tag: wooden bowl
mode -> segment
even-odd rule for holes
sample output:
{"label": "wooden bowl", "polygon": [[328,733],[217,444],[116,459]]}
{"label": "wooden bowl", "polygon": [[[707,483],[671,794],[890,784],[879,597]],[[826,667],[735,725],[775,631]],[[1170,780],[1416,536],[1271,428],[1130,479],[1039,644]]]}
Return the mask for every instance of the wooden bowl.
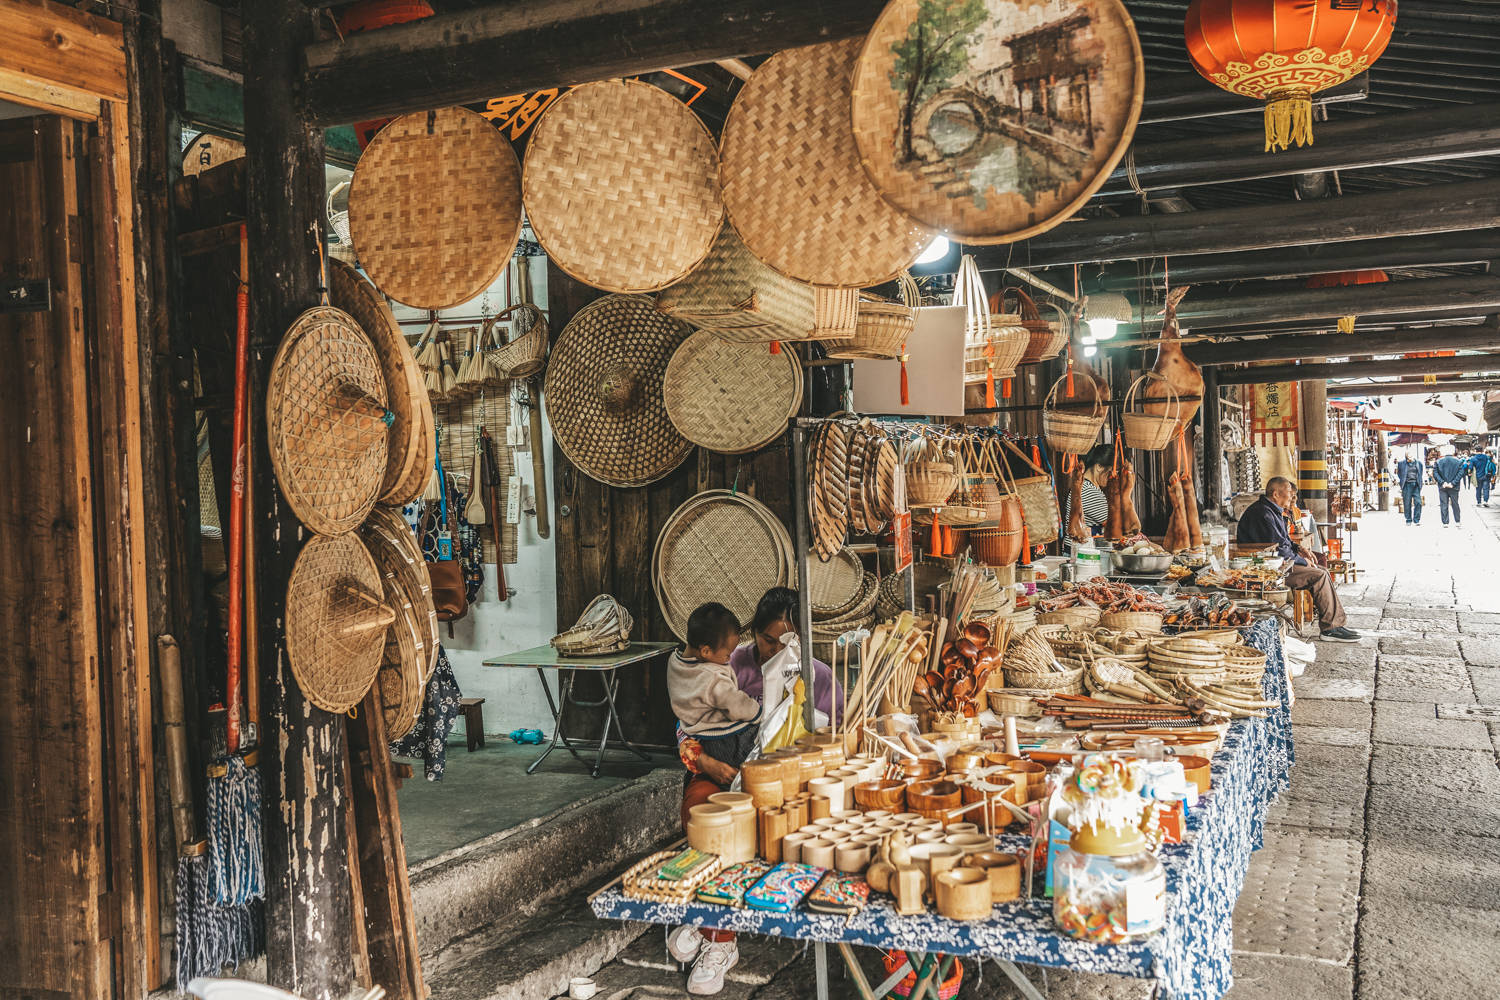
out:
{"label": "wooden bowl", "polygon": [[960,750],[950,755],[947,761],[947,770],[949,774],[967,771],[984,765],[984,754]]}
{"label": "wooden bowl", "polygon": [[922,780],[936,778],[943,772],[943,766],[941,762],[927,758],[903,758],[900,765],[903,777],[909,780]]}
{"label": "wooden bowl", "polygon": [[959,807],[962,803],[962,794],[959,784],[945,778],[913,782],[907,789],[906,797],[908,808],[924,817],[945,819],[948,812]]}
{"label": "wooden bowl", "polygon": [[1033,788],[1045,786],[1048,768],[1042,764],[1027,760],[1018,760],[1010,763],[1008,769],[1014,772],[1024,772],[1027,776],[1028,785]]}
{"label": "wooden bowl", "polygon": [[970,855],[965,861],[966,865],[983,870],[988,877],[992,903],[1006,902],[1017,898],[1020,894],[1021,866],[1016,855],[997,851],[989,851]]}
{"label": "wooden bowl", "polygon": [[950,919],[967,921],[987,919],[990,915],[992,906],[992,894],[987,873],[979,868],[959,867],[935,875],[934,895],[939,913]]}
{"label": "wooden bowl", "polygon": [[1205,794],[1211,789],[1211,763],[1209,759],[1201,756],[1178,756],[1174,758],[1183,766],[1186,778],[1196,786],[1200,795]]}
{"label": "wooden bowl", "polygon": [[856,784],[853,789],[855,803],[863,810],[887,810],[892,813],[904,811],[906,804],[906,783],[895,780],[880,780]]}

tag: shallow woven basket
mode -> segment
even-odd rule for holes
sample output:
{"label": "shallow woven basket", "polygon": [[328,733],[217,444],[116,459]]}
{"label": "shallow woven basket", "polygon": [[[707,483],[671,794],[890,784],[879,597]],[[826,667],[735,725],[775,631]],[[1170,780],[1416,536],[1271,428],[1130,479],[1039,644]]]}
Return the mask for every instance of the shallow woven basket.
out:
{"label": "shallow woven basket", "polygon": [[1020,318],[1020,324],[1028,333],[1028,343],[1017,364],[1035,363],[1051,356],[1046,353],[1056,339],[1056,333],[1051,324],[1042,318],[1035,302],[1028,293],[1018,286],[1007,286],[992,299],[992,308],[997,312],[1006,313],[1012,311],[1007,308],[1008,301],[1014,297],[1016,304],[1015,312]]}
{"label": "shallow woven basket", "polygon": [[544,396],[554,438],[566,457],[586,475],[608,485],[626,487],[643,486],[667,475],[687,457],[694,445],[673,426],[662,398],[662,384],[670,358],[692,332],[688,326],[657,311],[651,298],[633,295],[610,295],[590,303],[575,314],[558,338],[547,367]]}
{"label": "shallow woven basket", "polygon": [[735,454],[755,451],[780,438],[802,403],[803,373],[796,356],[790,350],[774,354],[763,344],[740,344],[723,340],[711,331],[701,330],[689,337],[673,354],[662,383],[663,403],[674,426],[689,441],[715,452]]}
{"label": "shallow woven basket", "polygon": [[522,332],[499,347],[487,352],[491,369],[501,378],[524,378],[537,374],[544,368],[549,334],[545,313],[533,303],[518,303],[497,315],[494,322],[499,326],[509,320],[510,329],[520,328]]}
{"label": "shallow woven basket", "polygon": [[859,557],[851,549],[843,548],[829,560],[809,560],[807,587],[809,601],[814,615],[824,619],[836,619],[848,613],[863,596],[866,575]]}
{"label": "shallow woven basket", "polygon": [[918,224],[883,200],[859,162],[851,129],[850,80],[861,41],[852,39],[783,50],[766,59],[742,86],[725,121],[721,146],[720,173],[729,220],[751,251],[776,270],[811,284],[847,288],[866,287],[889,281],[911,264],[933,237],[933,231]]}
{"label": "shallow woven basket", "polygon": [[1160,633],[1163,625],[1163,614],[1151,612],[1114,612],[1101,615],[1099,626],[1121,631],[1132,630],[1138,632]]}
{"label": "shallow woven basket", "polygon": [[944,505],[960,483],[960,476],[951,463],[928,461],[912,461],[905,466],[908,505],[920,507],[934,507]]}
{"label": "shallow woven basket", "polygon": [[829,346],[828,357],[839,359],[895,359],[901,356],[915,324],[915,307],[920,301],[920,295],[909,273],[903,272],[900,279],[903,302],[897,303],[864,296],[859,303],[857,324],[853,336]]}
{"label": "shallow woven basket", "polygon": [[1090,409],[1086,411],[1056,409],[1059,388],[1065,384],[1067,376],[1063,375],[1050,389],[1043,406],[1043,431],[1048,444],[1059,451],[1081,455],[1087,452],[1097,440],[1107,415],[1107,407],[1100,399],[1097,390],[1092,398]]}
{"label": "shallow woven basket", "polygon": [[1068,629],[1091,628],[1099,624],[1102,614],[1099,608],[1091,606],[1077,606],[1053,611],[1038,611],[1038,626],[1058,625]]}
{"label": "shallow woven basket", "polygon": [[1066,312],[1054,302],[1049,301],[1042,304],[1054,311],[1058,318],[1047,323],[1052,337],[1038,348],[1038,340],[1033,338],[1021,363],[1025,364],[1036,363],[1057,357],[1068,343],[1069,337],[1069,318]]}
{"label": "shallow woven basket", "polygon": [[402,116],[385,125],[362,153],[355,169],[349,196],[349,224],[361,264],[375,285],[390,298],[419,309],[445,309],[474,299],[495,281],[514,252],[520,236],[522,210],[521,169],[515,153],[503,136],[479,114],[458,106]]}
{"label": "shallow woven basket", "polygon": [[639,80],[608,80],[579,85],[553,102],[535,124],[527,147],[522,184],[528,220],[550,259],[568,274],[589,285],[614,292],[655,292],[684,277],[705,258],[724,217],[713,138],[696,114],[674,96]]}
{"label": "shallow woven basket", "polygon": [[656,306],[665,313],[733,342],[752,343],[847,339],[855,333],[859,300],[859,289],[814,286],[779,273],[749,251],[732,226],[723,226],[707,256],[688,276],[659,293]]}
{"label": "shallow woven basket", "polygon": [[286,333],[275,357],[266,390],[267,442],[275,474],[295,516],[316,533],[334,535],[352,531],[366,518],[382,488],[387,468],[386,383],[381,361],[368,337],[349,313],[321,305],[301,314]]}
{"label": "shallow woven basket", "polygon": [[634,625],[634,619],[624,607],[610,595],[597,595],[585,608],[573,627],[552,637],[550,643],[560,656],[573,657],[603,655],[624,650],[630,645],[629,637]]}
{"label": "shallow woven basket", "polygon": [[698,889],[720,873],[722,866],[721,860],[715,856],[702,870],[685,879],[668,880],[656,876],[661,866],[678,855],[681,849],[673,849],[652,854],[629,869],[621,879],[621,891],[625,896],[655,902],[685,904],[693,900]]}
{"label": "shallow woven basket", "polygon": [[[1182,404],[1177,401],[1177,394],[1167,379],[1154,372],[1146,372],[1134,381],[1128,389],[1123,405],[1120,419],[1123,437],[1127,445],[1140,450],[1157,451],[1163,450],[1175,434]],[[1166,385],[1169,395],[1162,414],[1133,410],[1132,406],[1142,387],[1154,379]]]}
{"label": "shallow woven basket", "polygon": [[1081,693],[1084,668],[1076,667],[1062,671],[1038,672],[1017,670],[1003,668],[1007,689],[1019,689],[1057,693]]}
{"label": "shallow woven basket", "polygon": [[300,552],[289,578],[286,593],[286,643],[288,660],[299,687],[307,699],[321,709],[336,714],[346,712],[361,701],[375,679],[383,659],[387,632],[396,615],[383,602],[383,582],[376,563],[356,534],[334,536],[314,535]]}
{"label": "shallow woven basket", "polygon": [[383,572],[394,572],[401,583],[407,600],[415,610],[420,632],[423,659],[419,677],[420,684],[425,685],[435,668],[440,640],[438,619],[433,605],[430,578],[421,548],[410,526],[397,510],[377,506],[360,529],[360,537]]}
{"label": "shallow woven basket", "polygon": [[1177,632],[1177,638],[1189,638],[1216,643],[1222,646],[1230,646],[1239,645],[1242,641],[1242,637],[1238,628],[1219,628],[1195,629]]}

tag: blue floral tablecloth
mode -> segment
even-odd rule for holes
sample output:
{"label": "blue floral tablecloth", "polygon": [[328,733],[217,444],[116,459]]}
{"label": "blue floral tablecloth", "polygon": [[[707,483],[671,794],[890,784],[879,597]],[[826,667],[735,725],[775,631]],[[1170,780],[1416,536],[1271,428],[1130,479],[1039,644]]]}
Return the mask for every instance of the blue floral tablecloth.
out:
{"label": "blue floral tablecloth", "polygon": [[[1275,797],[1288,785],[1293,757],[1287,687],[1278,622],[1273,618],[1244,630],[1245,641],[1268,654],[1264,685],[1266,700],[1278,703],[1264,718],[1241,720],[1231,726],[1212,764],[1212,790],[1190,814],[1185,841],[1161,849],[1169,896],[1166,928],[1142,942],[1118,946],[1090,944],[1061,935],[1052,921],[1050,900],[1038,898],[1000,906],[990,921],[956,922],[931,912],[913,917],[896,915],[888,898],[877,897],[855,918],[801,912],[777,914],[705,904],[664,904],[626,898],[616,886],[594,898],[593,909],[598,917],[664,924],[689,924],[796,939],[1008,959],[1015,962],[1154,979],[1171,1000],[1218,1000],[1232,985],[1232,916],[1252,852],[1261,846],[1266,813]],[[1025,837],[1002,837],[1002,848],[1023,850]]]}

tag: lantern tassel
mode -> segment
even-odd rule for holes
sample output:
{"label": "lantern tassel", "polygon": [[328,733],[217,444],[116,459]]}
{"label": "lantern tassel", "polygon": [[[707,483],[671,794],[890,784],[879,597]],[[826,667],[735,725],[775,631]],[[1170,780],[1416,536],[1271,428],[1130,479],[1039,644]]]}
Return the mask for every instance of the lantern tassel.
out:
{"label": "lantern tassel", "polygon": [[1009,378],[1005,378],[1003,382],[1002,398],[1009,399],[1012,397],[1012,380]]}
{"label": "lantern tassel", "polygon": [[1264,113],[1265,127],[1265,152],[1288,148],[1294,143],[1299,146],[1313,144],[1312,115],[1312,102],[1310,93],[1289,92],[1273,95],[1267,102]]}
{"label": "lantern tassel", "polygon": [[1354,332],[1357,315],[1346,315],[1339,318],[1337,322],[1337,328],[1341,334],[1351,334]]}
{"label": "lantern tassel", "polygon": [[986,407],[994,407],[997,405],[995,393],[995,386],[993,365],[987,367],[986,375],[985,404]]}
{"label": "lantern tassel", "polygon": [[907,364],[909,357],[905,352],[903,344],[903,352],[900,356],[900,401],[902,406],[906,406],[910,405],[909,387]]}
{"label": "lantern tassel", "polygon": [[778,355],[782,353],[782,349],[780,343],[776,341],[770,341],[770,354],[774,355]]}

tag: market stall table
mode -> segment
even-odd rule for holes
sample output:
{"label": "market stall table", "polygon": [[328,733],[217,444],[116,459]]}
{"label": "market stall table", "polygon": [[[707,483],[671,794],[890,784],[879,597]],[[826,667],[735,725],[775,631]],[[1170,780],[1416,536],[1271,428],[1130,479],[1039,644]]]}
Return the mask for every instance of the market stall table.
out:
{"label": "market stall table", "polygon": [[[1183,843],[1166,845],[1158,853],[1167,873],[1167,927],[1147,939],[1122,945],[1093,944],[1065,936],[1053,923],[1051,899],[1035,898],[999,906],[990,920],[961,923],[931,912],[914,916],[897,915],[887,897],[876,897],[854,918],[801,911],[783,914],[703,904],[665,904],[630,898],[614,885],[594,897],[593,910],[598,917],[666,924],[688,924],[814,941],[818,950],[818,998],[827,998],[826,945],[835,942],[850,962],[849,945],[992,959],[1013,979],[1015,962],[1156,980],[1163,996],[1176,1000],[1218,1000],[1231,986],[1232,915],[1252,852],[1260,847],[1266,814],[1274,798],[1288,785],[1293,756],[1289,702],[1278,620],[1271,617],[1243,630],[1246,642],[1268,654],[1263,682],[1267,700],[1278,704],[1263,717],[1233,722],[1212,762],[1212,789],[1190,814]],[[1023,852],[1029,840],[1016,836],[1000,837],[1001,850]]]}
{"label": "market stall table", "polygon": [[[568,704],[584,707],[605,707],[605,720],[601,729],[591,774],[598,777],[612,726],[622,746],[645,760],[649,756],[626,738],[620,725],[615,699],[620,668],[664,655],[677,644],[668,642],[637,642],[618,652],[584,657],[563,657],[550,644],[483,660],[484,667],[536,669],[554,721],[552,740],[543,752],[527,769],[528,774],[533,773],[560,743],[576,758],[583,760],[578,748],[583,743],[570,738],[564,731],[563,714]],[[579,672],[597,674],[603,689],[602,698],[594,700],[582,700],[573,697],[574,680]],[[559,671],[559,694],[555,701],[546,682],[547,670]]]}

